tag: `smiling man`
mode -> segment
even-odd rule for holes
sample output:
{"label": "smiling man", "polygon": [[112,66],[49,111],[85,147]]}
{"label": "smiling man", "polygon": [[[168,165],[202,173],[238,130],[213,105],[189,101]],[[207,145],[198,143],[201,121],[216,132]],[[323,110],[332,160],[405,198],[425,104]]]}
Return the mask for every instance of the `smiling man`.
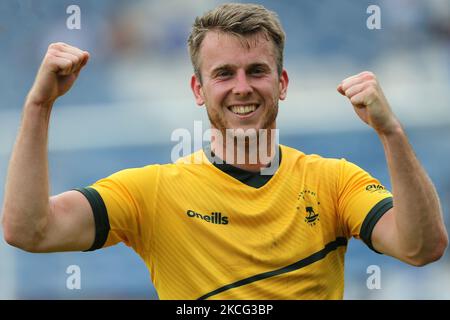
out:
{"label": "smiling man", "polygon": [[[120,171],[87,187],[50,197],[48,189],[47,136],[50,113],[55,100],[69,90],[89,58],[88,53],[63,43],[51,44],[25,103],[22,124],[9,167],[3,211],[3,226],[6,242],[30,252],[47,252],[77,250],[94,250],[123,242],[134,249],[145,261],[160,299],[342,299],[344,285],[344,258],[348,239],[354,237],[363,240],[372,250],[389,255],[412,265],[420,266],[440,259],[448,241],[437,194],[432,183],[416,158],[399,121],[392,112],[374,75],[364,72],[343,80],[336,89],[349,99],[359,117],[375,130],[384,146],[393,188],[392,194],[360,167],[341,159],[327,159],[278,144],[271,133],[275,129],[279,101],[287,98],[288,74],[283,68],[284,33],[276,15],[257,4],[225,4],[196,19],[188,42],[194,70],[191,85],[197,105],[205,105],[213,129],[232,143],[225,143],[216,137],[211,144],[174,164],[154,165]],[[256,132],[257,148],[267,150],[268,161],[249,162],[252,150],[246,147],[245,162],[236,161],[236,140],[247,130]],[[263,175],[260,171],[274,163],[278,165],[273,175]],[[205,156],[200,164],[187,161],[198,155]],[[260,139],[260,131],[271,137],[266,140]]]}
{"label": "smiling man", "polygon": [[[286,96],[288,83],[288,76],[286,71],[282,69],[282,51],[275,47],[275,42],[270,40],[269,30],[252,33],[246,30],[244,23],[241,32],[246,35],[233,34],[225,29],[211,30],[203,29],[198,25],[194,25],[194,30],[189,39],[189,46],[195,73],[192,77],[191,86],[198,105],[206,104],[208,115],[212,128],[218,131],[223,139],[212,139],[212,150],[218,158],[246,170],[256,171],[267,165],[259,155],[263,154],[269,156],[269,161],[274,157],[276,120],[279,100],[284,100]],[[241,135],[256,142],[256,149],[249,148],[249,143],[241,145],[233,140]],[[230,21],[222,21],[220,25],[241,23],[237,19],[243,18],[238,15],[222,17]],[[247,153],[244,161],[238,161],[239,150]],[[259,143],[260,133],[267,134],[266,143]],[[249,153],[256,154],[259,161],[251,162]],[[248,27],[258,23],[251,18],[246,21]],[[284,33],[277,34],[279,43],[284,42]],[[274,35],[277,27],[281,32],[281,27],[273,21]]]}

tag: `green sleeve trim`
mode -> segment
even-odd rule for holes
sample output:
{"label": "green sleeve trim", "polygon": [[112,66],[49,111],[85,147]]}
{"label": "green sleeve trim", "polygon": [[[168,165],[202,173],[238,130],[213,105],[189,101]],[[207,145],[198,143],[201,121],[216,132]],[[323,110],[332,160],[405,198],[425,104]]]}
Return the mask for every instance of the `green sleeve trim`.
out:
{"label": "green sleeve trim", "polygon": [[109,233],[110,227],[107,211],[106,207],[103,200],[98,192],[94,188],[89,187],[85,188],[80,188],[74,189],[82,193],[86,197],[90,204],[93,212],[95,224],[95,238],[94,242],[91,247],[84,252],[93,251],[102,248],[106,242]]}
{"label": "green sleeve trim", "polygon": [[387,211],[393,207],[393,198],[389,197],[382,200],[375,205],[370,211],[367,215],[363,222],[361,229],[360,234],[361,239],[365,242],[368,247],[377,253],[383,254],[374,249],[371,238],[373,230],[376,224],[379,220]]}

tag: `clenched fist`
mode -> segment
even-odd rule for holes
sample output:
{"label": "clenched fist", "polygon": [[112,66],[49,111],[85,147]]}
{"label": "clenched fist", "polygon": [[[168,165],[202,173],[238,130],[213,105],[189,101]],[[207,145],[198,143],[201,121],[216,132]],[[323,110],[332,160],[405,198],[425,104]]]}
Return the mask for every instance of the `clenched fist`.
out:
{"label": "clenched fist", "polygon": [[80,71],[86,64],[89,58],[89,53],[72,46],[59,42],[50,45],[44,58],[36,77],[34,84],[27,97],[28,102],[40,105],[51,104],[59,97],[65,94],[71,87],[77,78]]}
{"label": "clenched fist", "polygon": [[342,81],[337,88],[338,92],[347,97],[352,104],[358,116],[366,123],[376,130],[377,134],[388,134],[396,130],[401,126],[391,109],[387,101],[375,76],[372,72],[365,71],[359,74],[349,77]]}

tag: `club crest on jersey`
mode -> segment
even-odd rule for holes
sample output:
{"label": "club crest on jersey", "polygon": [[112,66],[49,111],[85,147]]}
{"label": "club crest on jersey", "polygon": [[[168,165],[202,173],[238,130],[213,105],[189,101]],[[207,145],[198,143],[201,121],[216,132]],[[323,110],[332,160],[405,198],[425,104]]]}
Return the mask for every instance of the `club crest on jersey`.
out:
{"label": "club crest on jersey", "polygon": [[314,225],[316,224],[316,220],[319,221],[319,214],[317,213],[315,213],[314,209],[312,206],[308,206],[305,208],[306,212],[306,216],[304,220],[310,225]]}
{"label": "club crest on jersey", "polygon": [[303,189],[298,195],[299,203],[297,207],[297,212],[304,214],[304,220],[309,226],[314,226],[318,223],[319,219],[319,214],[318,209],[321,203],[318,201],[316,192],[312,191],[308,189]]}

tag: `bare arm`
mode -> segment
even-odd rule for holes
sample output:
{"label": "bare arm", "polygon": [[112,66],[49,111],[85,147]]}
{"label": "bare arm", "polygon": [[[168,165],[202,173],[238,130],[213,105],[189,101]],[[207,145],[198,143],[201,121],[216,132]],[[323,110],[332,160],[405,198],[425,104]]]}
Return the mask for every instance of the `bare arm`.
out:
{"label": "bare arm", "polygon": [[24,106],[22,122],[10,162],[6,182],[2,221],[5,240],[12,245],[31,252],[40,252],[82,250],[88,249],[93,244],[95,227],[91,207],[83,195],[75,191],[67,192],[49,199],[49,183],[47,147],[49,120],[54,101],[69,90],[75,81],[82,67],[86,64],[89,57],[88,53],[71,46],[61,43],[50,45],[39,70],[34,84],[28,95]]}
{"label": "bare arm", "polygon": [[378,222],[374,228],[372,235],[372,243],[375,249],[413,265],[421,266],[439,259],[443,254],[448,244],[448,237],[443,220],[441,207],[437,193],[433,184],[417,159],[404,131],[400,123],[392,112],[374,75],[369,72],[364,72],[358,75],[345,79],[338,87],[338,91],[349,98],[356,112],[361,119],[375,129],[379,136],[384,148],[392,185],[394,200],[394,207],[387,212]]}
{"label": "bare arm", "polygon": [[[392,183],[395,205],[391,212],[387,212],[374,228],[372,236],[373,245],[378,250],[400,258],[405,261],[415,265],[422,265],[439,259],[443,254],[448,242],[447,235],[442,217],[442,213],[438,196],[434,186],[417,159],[402,129],[400,128],[389,134],[379,135],[384,147]],[[395,224],[395,228],[389,227]],[[391,245],[390,241],[397,245]]]}

